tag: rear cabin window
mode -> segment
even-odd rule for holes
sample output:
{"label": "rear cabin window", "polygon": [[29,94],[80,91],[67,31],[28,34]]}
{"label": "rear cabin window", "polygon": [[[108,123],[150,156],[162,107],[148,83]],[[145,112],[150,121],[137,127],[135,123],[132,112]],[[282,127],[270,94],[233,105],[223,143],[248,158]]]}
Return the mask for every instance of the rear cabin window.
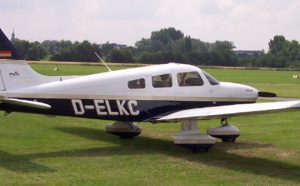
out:
{"label": "rear cabin window", "polygon": [[141,79],[137,79],[129,81],[128,82],[128,88],[131,89],[141,89],[145,88],[145,79],[143,78],[139,78]]}
{"label": "rear cabin window", "polygon": [[172,87],[172,78],[171,74],[160,74],[162,75],[153,76],[152,79],[152,86],[155,88],[159,88]]}
{"label": "rear cabin window", "polygon": [[198,72],[182,72],[184,73],[179,73],[177,74],[178,82],[178,86],[182,87],[193,86],[202,86],[204,83]]}

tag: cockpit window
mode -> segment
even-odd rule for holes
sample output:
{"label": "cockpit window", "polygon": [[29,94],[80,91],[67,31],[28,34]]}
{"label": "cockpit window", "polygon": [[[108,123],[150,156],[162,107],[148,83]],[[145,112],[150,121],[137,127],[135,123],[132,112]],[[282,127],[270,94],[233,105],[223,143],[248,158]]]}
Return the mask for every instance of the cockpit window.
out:
{"label": "cockpit window", "polygon": [[217,80],[209,74],[204,71],[202,71],[207,79],[211,85],[219,85],[219,81]]}
{"label": "cockpit window", "polygon": [[178,73],[177,76],[178,80],[178,84],[180,87],[189,86],[202,86],[204,83],[198,72],[181,72],[183,73]]}
{"label": "cockpit window", "polygon": [[145,88],[145,79],[143,78],[139,79],[137,79],[129,81],[128,82],[128,88],[131,89],[141,89]]}
{"label": "cockpit window", "polygon": [[172,78],[171,74],[160,74],[162,75],[153,76],[152,79],[152,84],[154,88],[172,87]]}

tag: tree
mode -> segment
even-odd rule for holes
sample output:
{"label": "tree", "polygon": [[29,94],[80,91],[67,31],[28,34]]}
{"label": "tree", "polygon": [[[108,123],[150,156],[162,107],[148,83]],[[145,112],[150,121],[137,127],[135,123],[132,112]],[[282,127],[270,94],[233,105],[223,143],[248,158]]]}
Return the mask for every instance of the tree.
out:
{"label": "tree", "polygon": [[53,55],[51,56],[50,60],[57,61],[75,61],[75,56],[74,51],[71,47],[69,48],[64,48],[59,51]]}
{"label": "tree", "polygon": [[298,41],[294,40],[290,41],[286,41],[285,54],[284,56],[290,59],[290,61],[300,61],[300,45]]}
{"label": "tree", "polygon": [[181,39],[185,36],[184,35],[180,30],[176,30],[175,28],[172,27],[168,28],[162,29],[158,31],[153,31],[151,34],[150,40],[151,50],[152,52],[156,52],[162,50],[171,50],[175,48],[176,48],[176,41]]}
{"label": "tree", "polygon": [[94,43],[93,44],[86,40],[82,42],[78,42],[70,43],[70,41],[66,41],[62,40],[60,43],[60,48],[58,52],[53,55],[52,54],[51,60],[60,61],[73,61],[90,62],[94,62],[99,61],[99,60],[95,54],[96,51],[99,55],[100,54],[100,50],[99,45],[98,45]]}
{"label": "tree", "polygon": [[121,50],[122,53],[123,51],[124,57],[122,61],[124,63],[130,63],[134,62],[133,58],[133,54],[131,50],[128,48],[123,48],[119,49]]}
{"label": "tree", "polygon": [[60,47],[60,42],[55,40],[44,40],[42,43],[42,44],[51,56],[52,55],[53,55],[60,50],[61,46]]}
{"label": "tree", "polygon": [[212,51],[220,52],[229,51],[230,51],[235,48],[234,43],[229,41],[219,41],[217,40],[216,42],[211,44]]}
{"label": "tree", "polygon": [[240,66],[245,66],[282,67],[300,67],[300,45],[298,41],[294,40],[290,41],[286,40],[284,36],[277,35],[269,41],[269,49],[267,54],[264,51],[249,55],[237,55],[233,53],[234,43],[230,41],[216,41],[212,43],[202,41],[190,36],[184,36],[183,32],[172,27],[152,31],[150,38],[143,38],[135,43],[135,47],[129,47],[117,49],[115,45],[108,42],[99,46],[88,41],[78,42],[72,42],[68,40],[55,41],[53,40],[45,40],[42,44],[38,42],[30,42],[16,39],[12,42],[26,60],[38,60],[45,59],[45,55],[50,54],[50,60],[63,61],[99,61],[94,52],[96,52],[101,56],[105,56],[107,61],[127,63],[129,62],[153,63],[157,64],[169,62],[191,63],[197,65]]}
{"label": "tree", "polygon": [[191,38],[193,52],[194,51],[208,52],[211,51],[211,44],[207,42],[204,42],[199,39],[197,39]]}
{"label": "tree", "polygon": [[114,45],[109,43],[110,42],[106,42],[105,44],[100,45],[100,47],[102,55],[107,56],[112,49],[114,49]]}
{"label": "tree", "polygon": [[281,55],[283,50],[286,45],[286,41],[285,37],[280,35],[275,35],[277,36],[274,36],[273,40],[271,39],[268,44],[269,46],[269,51],[272,55],[273,54],[277,56],[280,56]]}
{"label": "tree", "polygon": [[169,43],[171,43],[175,41],[183,38],[184,36],[184,34],[179,30],[174,29],[176,28],[170,27],[169,28],[165,28],[158,31],[153,31],[151,34],[151,41],[155,40],[159,40],[160,41],[165,45]]}
{"label": "tree", "polygon": [[142,38],[141,40],[136,42],[135,44],[135,48],[136,47],[138,52],[148,51],[149,53],[151,50],[151,40],[149,39]]}
{"label": "tree", "polygon": [[156,62],[155,55],[153,55],[153,53],[146,51],[144,51],[140,53],[136,60],[137,62],[151,64],[155,64]]}
{"label": "tree", "polygon": [[185,38],[185,53],[188,53],[192,51],[192,42],[190,36],[186,37]]}
{"label": "tree", "polygon": [[26,56],[26,59],[30,60],[34,60],[38,61],[46,57],[48,53],[47,52],[47,51],[43,46],[42,44],[36,41],[37,42],[30,43],[30,46],[28,52]]}
{"label": "tree", "polygon": [[151,52],[154,52],[161,51],[165,50],[166,46],[162,41],[158,40],[151,40]]}
{"label": "tree", "polygon": [[[50,43],[50,44],[52,43],[53,47],[53,51],[51,52],[54,52],[50,58],[50,60],[57,61],[74,61],[76,60],[75,56],[74,45],[70,40],[62,40],[60,41],[54,42],[46,42],[46,46]],[[49,46],[45,48],[51,47],[50,46],[52,45],[48,45]]]}
{"label": "tree", "polygon": [[29,41],[22,40],[18,39],[16,39],[12,41],[12,43],[14,46],[25,59],[26,59],[26,54],[27,56],[30,46],[30,45]]}
{"label": "tree", "polygon": [[237,66],[238,62],[237,56],[231,51],[226,51],[228,52],[223,52],[222,54],[224,58],[224,62],[221,64],[219,65],[224,66]]}
{"label": "tree", "polygon": [[193,51],[188,54],[189,62],[190,60],[191,64],[197,65],[201,65],[205,64],[202,62],[204,61],[202,57],[203,57],[201,53],[202,52],[197,51]]}
{"label": "tree", "polygon": [[124,48],[118,49],[114,48],[116,49],[112,49],[109,53],[107,59],[107,61],[112,62],[127,63],[134,62],[133,57],[133,55],[130,49]]}
{"label": "tree", "polygon": [[[297,40],[296,42],[295,40],[290,41],[286,40],[284,36],[279,35],[275,35],[272,41],[272,38],[269,43],[269,55],[273,55],[273,59],[272,63],[267,63],[269,66],[274,67],[280,67],[280,68],[292,66],[297,66],[297,63],[294,62],[300,60],[300,45]],[[265,60],[264,57],[263,60]]]}
{"label": "tree", "polygon": [[16,39],[12,42],[15,47],[20,53],[24,58],[26,60],[40,60],[46,57],[47,53],[47,51],[43,46],[42,44],[36,41],[31,43],[28,41]]}
{"label": "tree", "polygon": [[95,54],[96,51],[99,55],[100,50],[98,46],[99,45],[95,45],[86,40],[85,40],[82,42],[77,44],[77,46],[75,43],[75,49],[74,47],[75,53],[75,60],[77,61],[88,62],[92,62],[99,61],[99,60]]}

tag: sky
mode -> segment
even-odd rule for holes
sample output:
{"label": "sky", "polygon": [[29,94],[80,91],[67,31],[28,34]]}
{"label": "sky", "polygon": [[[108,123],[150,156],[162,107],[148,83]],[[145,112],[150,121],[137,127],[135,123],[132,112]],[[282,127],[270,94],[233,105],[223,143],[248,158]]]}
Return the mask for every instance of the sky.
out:
{"label": "sky", "polygon": [[183,32],[185,36],[190,36],[205,42],[226,41],[224,40],[233,42],[236,50],[268,50],[268,42],[277,35],[282,35],[288,40],[296,40],[300,43],[300,28],[299,24],[300,14],[300,0],[150,0],[62,0],[58,1],[48,0],[0,0],[0,27],[10,39],[13,29],[17,38],[30,41],[57,40],[63,40],[79,41],[88,40],[92,42],[100,44],[108,42],[112,43],[125,44],[129,46],[134,46],[136,41],[146,38],[150,38],[151,32],[166,28],[172,27]]}

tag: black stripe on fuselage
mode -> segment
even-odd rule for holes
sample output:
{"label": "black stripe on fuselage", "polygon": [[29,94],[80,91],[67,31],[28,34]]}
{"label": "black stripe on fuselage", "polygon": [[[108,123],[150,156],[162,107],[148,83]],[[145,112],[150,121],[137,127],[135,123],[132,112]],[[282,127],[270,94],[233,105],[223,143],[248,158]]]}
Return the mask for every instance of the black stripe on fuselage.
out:
{"label": "black stripe on fuselage", "polygon": [[[195,101],[178,101],[150,100],[106,100],[96,99],[98,100],[90,99],[39,99],[31,98],[33,99],[26,98],[26,100],[36,101],[44,103],[51,105],[51,109],[40,109],[23,106],[7,104],[8,103],[0,103],[0,110],[42,114],[78,117],[98,119],[108,120],[125,121],[134,121],[138,122],[143,121],[151,121],[152,118],[159,115],[171,113],[177,111],[189,109],[216,106],[237,104],[250,103],[246,101],[235,102],[231,102]],[[21,99],[20,97],[15,99]]]}

